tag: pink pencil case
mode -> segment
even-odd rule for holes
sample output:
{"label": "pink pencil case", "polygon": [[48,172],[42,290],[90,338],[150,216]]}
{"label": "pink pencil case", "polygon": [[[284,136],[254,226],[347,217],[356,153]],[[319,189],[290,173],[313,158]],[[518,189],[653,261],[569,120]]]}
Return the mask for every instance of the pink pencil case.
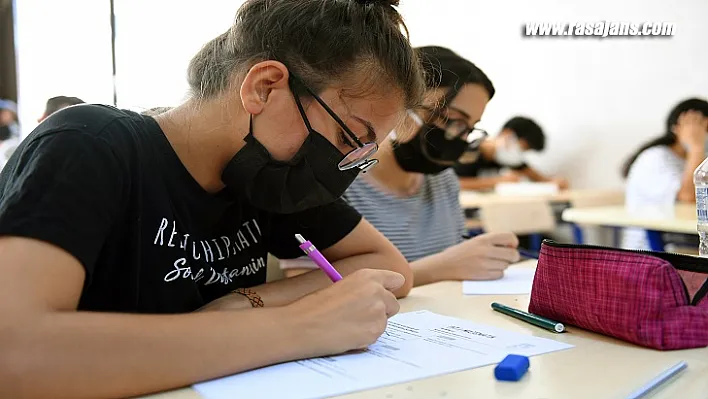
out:
{"label": "pink pencil case", "polygon": [[561,244],[546,239],[543,243],[533,284],[529,308],[531,313],[647,347],[662,350],[686,349],[708,346],[708,258],[661,252],[626,250],[593,246]]}

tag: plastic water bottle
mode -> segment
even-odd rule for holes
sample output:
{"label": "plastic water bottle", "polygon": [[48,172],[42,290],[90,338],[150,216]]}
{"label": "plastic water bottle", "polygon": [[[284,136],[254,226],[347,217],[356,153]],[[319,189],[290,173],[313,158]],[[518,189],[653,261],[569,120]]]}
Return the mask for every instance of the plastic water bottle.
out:
{"label": "plastic water bottle", "polygon": [[697,229],[700,241],[699,248],[699,253],[701,257],[708,257],[708,158],[701,163],[695,171],[693,179],[696,192]]}

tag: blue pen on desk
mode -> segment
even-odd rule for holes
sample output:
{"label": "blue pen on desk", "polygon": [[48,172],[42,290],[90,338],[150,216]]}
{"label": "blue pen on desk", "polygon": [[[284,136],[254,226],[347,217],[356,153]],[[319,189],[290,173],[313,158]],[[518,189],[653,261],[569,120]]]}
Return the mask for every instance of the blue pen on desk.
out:
{"label": "blue pen on desk", "polygon": [[[539,253],[532,251],[519,247],[517,248],[516,248],[519,253],[521,257],[531,259],[539,259]],[[463,235],[462,238],[465,239],[470,239],[474,237],[474,236]]]}
{"label": "blue pen on desk", "polygon": [[626,399],[639,399],[644,397],[652,391],[668,381],[682,371],[687,368],[687,364],[685,361],[681,361],[672,367],[663,372],[639,389],[629,395]]}

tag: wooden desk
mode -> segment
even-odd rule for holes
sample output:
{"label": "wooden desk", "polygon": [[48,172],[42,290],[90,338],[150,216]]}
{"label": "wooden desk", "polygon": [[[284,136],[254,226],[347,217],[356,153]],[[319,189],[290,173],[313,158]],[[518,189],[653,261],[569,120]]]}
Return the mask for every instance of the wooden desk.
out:
{"label": "wooden desk", "polygon": [[580,225],[601,226],[624,227],[636,227],[648,230],[672,233],[697,234],[697,219],[695,205],[681,204],[677,204],[675,211],[675,218],[643,218],[631,215],[625,210],[624,206],[618,206],[583,208],[570,208],[563,211],[562,217],[563,221],[575,223]]}
{"label": "wooden desk", "polygon": [[[553,339],[575,345],[574,348],[531,358],[530,372],[518,383],[505,383],[496,381],[492,374],[494,366],[490,366],[342,396],[347,399],[375,399],[486,398],[545,398],[550,399],[571,398],[575,399],[622,398],[643,385],[665,369],[684,359],[690,364],[680,377],[659,391],[653,398],[679,398],[684,399],[705,398],[708,391],[708,348],[681,351],[663,352],[641,348],[624,342],[571,327],[566,334],[554,334],[490,310],[490,304],[495,301],[527,310],[529,295],[489,296],[463,296],[460,282],[444,282],[414,289],[409,297],[401,300],[401,312],[426,309],[440,314],[467,319],[512,331]],[[146,397],[152,399],[200,399],[199,395],[190,388]],[[534,267],[532,261],[514,267]]]}
{"label": "wooden desk", "polygon": [[553,204],[571,203],[577,200],[591,199],[595,198],[602,199],[617,199],[620,203],[624,195],[623,191],[615,190],[565,190],[553,195],[526,195],[522,196],[500,195],[490,192],[489,193],[464,190],[460,192],[460,202],[463,209],[476,209],[490,203],[522,203],[531,200],[533,201],[542,198]]}

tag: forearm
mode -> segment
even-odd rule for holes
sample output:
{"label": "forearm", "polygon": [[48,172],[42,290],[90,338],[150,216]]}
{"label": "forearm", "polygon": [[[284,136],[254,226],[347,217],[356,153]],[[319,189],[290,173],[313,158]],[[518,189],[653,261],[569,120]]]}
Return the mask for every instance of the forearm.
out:
{"label": "forearm", "polygon": [[126,397],[184,386],[200,381],[280,362],[310,356],[307,349],[311,345],[300,341],[296,319],[282,318],[282,309],[260,309],[232,312],[210,312],[181,315],[131,315],[76,312],[53,313],[24,317],[0,327],[0,397],[17,398],[93,398]]}
{"label": "forearm", "polygon": [[[313,269],[313,271],[293,277],[251,288],[260,295],[264,302],[265,306],[283,306],[333,283],[320,269]],[[396,253],[369,253],[348,257],[332,263],[337,270],[342,276],[346,276],[362,268],[390,270],[401,274],[406,278],[406,283],[393,293],[399,298],[408,294],[413,284],[413,274],[405,258],[396,251]]]}
{"label": "forearm", "polygon": [[466,190],[477,190],[481,191],[494,189],[499,180],[497,177],[488,177],[484,178],[470,177],[460,177],[459,180],[461,189]]}
{"label": "forearm", "polygon": [[705,158],[702,149],[699,151],[690,151],[687,156],[686,162],[682,176],[680,188],[677,197],[678,200],[684,202],[695,202],[695,189],[693,181],[693,175],[695,170]]}
{"label": "forearm", "polygon": [[416,287],[434,283],[436,282],[448,280],[448,277],[443,275],[441,266],[446,260],[444,251],[416,260],[410,264],[414,274],[414,286]]}

